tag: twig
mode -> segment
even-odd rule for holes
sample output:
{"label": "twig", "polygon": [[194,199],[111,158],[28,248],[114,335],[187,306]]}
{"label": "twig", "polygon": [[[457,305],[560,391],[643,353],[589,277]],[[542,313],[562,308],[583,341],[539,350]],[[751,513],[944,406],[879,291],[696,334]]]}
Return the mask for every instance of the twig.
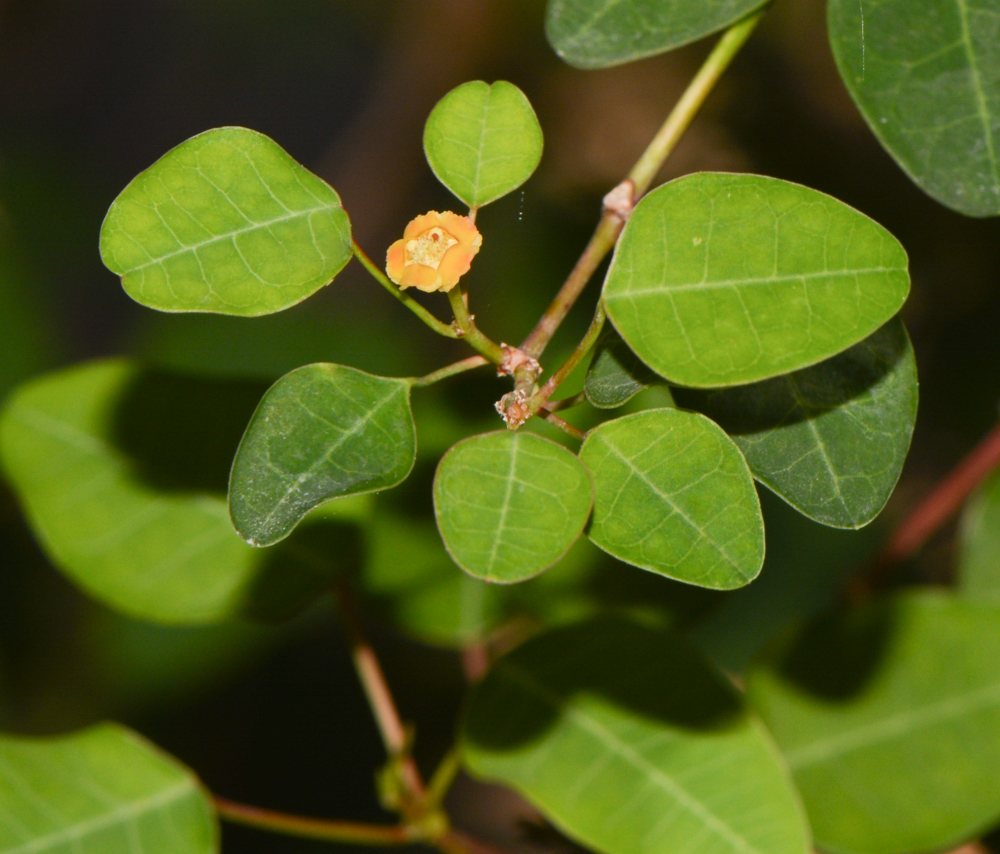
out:
{"label": "twig", "polygon": [[586,433],[563,419],[549,410],[543,408],[536,411],[541,416],[547,421],[573,437],[582,441],[586,438]]}
{"label": "twig", "polygon": [[231,822],[277,833],[326,841],[378,846],[394,846],[408,844],[419,837],[415,829],[403,825],[387,826],[341,821],[335,821],[297,816],[237,803],[214,795],[213,802],[219,816]]}
{"label": "twig", "polygon": [[386,276],[384,272],[376,265],[358,244],[353,242],[354,254],[370,274],[393,296],[408,308],[435,332],[445,337],[455,339],[460,337],[458,332],[450,325],[439,320],[430,312],[411,297],[406,294]]}
{"label": "twig", "polygon": [[[536,358],[540,356],[600,264],[615,245],[624,227],[628,209],[644,194],[691,123],[719,79],[738,53],[764,14],[762,9],[732,26],[719,41],[646,150],[636,163],[625,182],[605,198],[604,212],[595,232],[576,265],[550,306],[520,348]],[[622,208],[618,190],[631,190],[630,204]]]}
{"label": "twig", "polygon": [[971,493],[1000,463],[1000,423],[900,522],[889,538],[862,586],[869,589],[878,586],[896,565],[917,553],[936,532],[955,514],[959,511]]}
{"label": "twig", "polygon": [[585,392],[581,392],[568,398],[554,402],[552,401],[547,402],[545,408],[550,412],[558,412],[567,409],[573,408],[582,403],[587,401]]}
{"label": "twig", "polygon": [[407,733],[400,717],[389,687],[374,649],[366,636],[350,590],[346,583],[341,582],[335,589],[356,670],[374,716],[388,755],[399,762],[403,780],[414,800],[421,800],[425,795],[425,787],[416,763],[409,754]]}
{"label": "twig", "polygon": [[597,341],[603,328],[606,319],[606,315],[603,303],[599,302],[590,326],[579,344],[564,363],[528,401],[528,410],[532,412],[547,404],[548,399],[580,363]]}
{"label": "twig", "polygon": [[477,355],[451,364],[421,377],[411,378],[410,382],[412,386],[420,388],[429,386],[440,381],[464,372],[471,370],[490,363],[483,356]]}
{"label": "twig", "polygon": [[504,354],[500,346],[491,340],[476,327],[473,316],[469,312],[462,290],[454,286],[447,294],[454,314],[457,329],[456,336],[465,341],[483,356],[491,362],[498,365],[503,361]]}

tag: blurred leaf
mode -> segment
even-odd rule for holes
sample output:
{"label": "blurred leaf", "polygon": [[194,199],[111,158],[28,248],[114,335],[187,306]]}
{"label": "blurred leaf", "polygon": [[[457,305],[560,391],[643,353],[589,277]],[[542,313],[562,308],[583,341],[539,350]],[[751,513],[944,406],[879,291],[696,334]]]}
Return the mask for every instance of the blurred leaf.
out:
{"label": "blurred leaf", "polygon": [[846,614],[822,619],[805,629],[780,659],[752,673],[747,695],[768,726],[789,763],[806,805],[819,849],[870,854],[948,850],[979,835],[1000,817],[1000,608],[957,599],[936,591],[911,592]]}
{"label": "blurred leaf", "polygon": [[579,455],[592,474],[595,488],[595,509],[589,533],[591,540],[604,550],[627,563],[691,584],[716,589],[733,589],[751,582],[759,573],[764,557],[764,531],[759,502],[747,464],[739,450],[720,428],[702,415],[671,409],[654,409],[606,422],[590,432]]}
{"label": "blurred leaf", "polygon": [[475,642],[500,625],[510,612],[510,587],[489,585],[458,570],[445,549],[432,520],[412,520],[393,513],[387,509],[380,509],[368,529],[368,554],[361,581],[366,592],[378,598],[396,625],[418,640],[437,645],[460,648]]}
{"label": "blurred leaf", "polygon": [[588,401],[594,406],[605,410],[622,406],[637,394],[650,386],[661,382],[660,378],[641,362],[613,329],[607,329],[598,343],[584,382],[584,391]]}
{"label": "blurred leaf", "polygon": [[1000,600],[1000,470],[998,470],[977,490],[963,512],[958,563],[958,589],[961,594],[976,598]]}
{"label": "blurred leaf", "polygon": [[875,222],[837,200],[809,188],[774,179],[751,175],[700,173],[668,183],[643,198],[628,221],[604,285],[604,301],[612,321],[630,347],[652,368],[672,382],[693,387],[723,387],[768,378],[815,364],[866,338],[899,311],[910,289],[906,253],[895,238]]}
{"label": "blurred leaf", "polygon": [[168,623],[209,623],[241,615],[276,619],[293,613],[325,589],[338,567],[351,562],[356,551],[356,534],[352,526],[319,517],[280,550],[265,554],[244,544],[231,528],[224,497],[229,464],[241,430],[262,390],[258,384],[208,381],[149,372],[126,360],[106,360],[78,366],[36,379],[17,390],[0,416],[0,458],[40,543],[56,565],[93,596],[134,617]]}
{"label": "blurred leaf", "polygon": [[251,316],[273,313],[297,304],[331,281],[352,257],[350,222],[335,191],[296,162],[270,138],[245,128],[229,127],[205,131],[176,147],[132,181],[111,205],[101,231],[101,255],[107,267],[122,277],[126,292],[139,303],[164,311],[196,311]]}
{"label": "blurred leaf", "polygon": [[914,182],[939,202],[971,217],[1000,215],[1000,28],[997,23],[1000,10],[997,0],[888,0],[870,4],[855,0],[828,0],[828,21],[830,40],[840,73],[849,91],[877,138]]}
{"label": "blurred leaf", "polygon": [[424,148],[429,164],[440,181],[471,209],[483,206],[515,190],[528,180],[539,164],[543,148],[543,134],[532,106],[521,90],[506,81],[497,81],[492,86],[482,81],[471,81],[449,92],[435,107],[427,121],[424,134]]}
{"label": "blurred leaf", "polygon": [[839,355],[810,368],[762,382],[726,390],[707,392],[677,392],[681,401],[705,413],[727,431],[745,455],[755,477],[805,515],[821,523],[840,528],[860,528],[871,522],[884,507],[899,477],[910,443],[917,413],[918,391],[915,356],[903,323],[897,317],[861,343]]}
{"label": "blurred leaf", "polygon": [[229,495],[232,521],[240,535],[252,546],[269,546],[287,537],[310,510],[332,499],[389,488],[403,481],[412,469],[416,454],[416,434],[409,401],[410,384],[406,379],[383,378],[341,365],[315,364],[300,368],[284,376],[268,390],[249,423],[233,464]]}
{"label": "blurred leaf", "polygon": [[79,854],[108,854],[113,851],[141,851],[145,854],[208,854],[219,850],[219,833],[208,796],[191,772],[122,726],[103,724],[66,737],[52,738],[0,737],[0,812],[5,817],[0,826],[0,850],[7,852],[75,852]]}
{"label": "blurred leaf", "polygon": [[601,68],[621,64],[676,48],[729,26],[764,4],[767,0],[703,0],[693,3],[682,0],[549,0],[546,28],[549,40],[561,58],[578,68]]}
{"label": "blurred leaf", "polygon": [[563,557],[578,538],[590,514],[593,492],[588,472],[573,453],[550,441],[529,432],[502,431],[469,438],[455,445],[442,459],[434,481],[434,505],[439,528],[446,547],[458,565],[477,578],[503,583],[522,581],[543,571]]}
{"label": "blurred leaf", "polygon": [[601,619],[549,632],[500,660],[473,693],[463,728],[464,761],[474,774],[503,782],[521,792],[564,832],[584,845],[607,854],[670,854],[687,849],[708,853],[806,854],[809,834],[796,795],[763,727],[744,710],[737,695],[677,634],[646,629],[620,620]]}

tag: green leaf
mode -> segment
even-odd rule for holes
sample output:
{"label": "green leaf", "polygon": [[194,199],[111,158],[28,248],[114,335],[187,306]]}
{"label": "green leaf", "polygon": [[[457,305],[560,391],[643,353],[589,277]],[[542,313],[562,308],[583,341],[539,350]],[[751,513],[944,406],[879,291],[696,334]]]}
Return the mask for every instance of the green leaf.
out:
{"label": "green leaf", "polygon": [[628,345],[652,368],[673,383],[696,387],[720,387],[756,381],[807,367],[842,351],[872,334],[900,309],[910,288],[906,252],[884,228],[837,200],[806,187],[755,175],[699,173],[670,182],[647,195],[637,206],[625,228],[604,284],[604,301],[612,321]]}
{"label": "green leaf", "polygon": [[796,795],[762,725],[747,713],[730,685],[707,666],[679,635],[647,629],[618,620],[601,619],[550,632],[531,641],[500,660],[473,693],[463,728],[464,761],[475,774],[510,785],[524,795],[570,837],[602,854],[669,854],[694,850],[705,854],[804,854],[809,850],[808,830]]}
{"label": "green leaf", "polygon": [[233,464],[229,495],[230,512],[236,530],[251,546],[269,546],[287,537],[310,510],[332,499],[395,487],[409,475],[416,457],[416,433],[409,402],[410,382],[404,379],[378,377],[350,367],[321,363],[298,368],[278,380],[265,394],[248,426]]}
{"label": "green leaf", "polygon": [[550,42],[560,57],[573,66],[586,69],[613,66],[671,50],[727,27],[765,4],[766,0],[700,0],[694,3],[683,0],[549,0],[546,29]]}
{"label": "green leaf", "polygon": [[879,141],[918,186],[942,204],[970,216],[1000,215],[1000,28],[997,23],[1000,10],[997,0],[883,0],[877,3],[854,0],[828,0],[828,26],[833,52],[846,87]]}
{"label": "green leaf", "polygon": [[712,392],[678,391],[680,402],[698,409],[720,424],[742,450],[756,478],[809,518],[832,527],[859,529],[872,521],[884,507],[899,477],[910,443],[917,413],[918,391],[915,356],[903,323],[897,318],[861,343],[835,357],[808,369],[750,385]]}
{"label": "green leaf", "polygon": [[805,802],[818,849],[865,854],[948,850],[978,835],[1000,819],[1000,608],[925,590],[906,594],[844,615],[826,618],[809,626],[778,661],[760,668],[750,679],[748,695],[787,758]]}
{"label": "green leaf", "polygon": [[960,592],[971,597],[994,600],[1000,600],[1000,471],[996,471],[976,492],[963,512],[958,565],[958,587]]}
{"label": "green leaf", "polygon": [[478,578],[501,583],[520,582],[547,569],[565,555],[581,533],[591,511],[593,492],[588,472],[572,452],[540,436],[526,432],[501,431],[472,437],[456,444],[442,458],[434,480],[434,503],[438,526],[448,552],[461,568]]}
{"label": "green leaf", "polygon": [[146,854],[210,854],[219,850],[219,833],[209,799],[193,773],[122,726],[105,724],[68,736],[53,738],[0,737],[0,851],[9,854],[42,854],[71,851],[75,854],[109,854],[113,852],[142,852]]}
{"label": "green leaf", "polygon": [[101,232],[101,255],[107,267],[122,277],[124,289],[136,301],[164,312],[194,311],[258,317],[296,305],[330,282],[353,256],[350,222],[335,191],[295,161],[270,138],[245,128],[227,127],[207,131],[183,142],[130,182],[110,207]]}
{"label": "green leaf", "polygon": [[15,392],[0,417],[0,458],[38,539],[53,563],[93,596],[134,617],[165,623],[208,623],[243,615],[273,619],[292,614],[328,587],[334,572],[351,561],[356,548],[354,528],[317,518],[284,548],[265,554],[244,544],[232,529],[224,499],[229,467],[240,433],[262,391],[260,384],[197,380],[143,370],[128,360],[106,360],[75,367],[35,379]]}
{"label": "green leaf", "polygon": [[653,409],[605,422],[590,432],[579,455],[593,475],[595,494],[594,513],[589,534],[594,543],[621,561],[691,584],[722,590],[742,587],[758,575],[764,559],[764,526],[759,503],[749,468],[740,451],[719,427],[700,414],[671,409]]}
{"label": "green leaf", "polygon": [[541,159],[543,148],[543,134],[530,102],[519,88],[503,80],[490,85],[482,81],[471,81],[451,91],[435,106],[425,126],[424,147],[428,162],[438,179],[470,208],[477,208],[490,203],[520,187],[533,174]]}
{"label": "green leaf", "polygon": [[584,391],[588,401],[597,408],[608,409],[620,407],[649,386],[661,382],[658,376],[643,364],[613,329],[608,329],[603,334],[597,346],[584,383]]}

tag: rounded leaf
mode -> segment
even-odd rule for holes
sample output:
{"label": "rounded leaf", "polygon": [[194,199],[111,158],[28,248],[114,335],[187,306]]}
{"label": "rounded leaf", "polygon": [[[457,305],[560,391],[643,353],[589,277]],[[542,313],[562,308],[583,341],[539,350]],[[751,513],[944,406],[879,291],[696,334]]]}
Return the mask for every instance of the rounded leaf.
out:
{"label": "rounded leaf", "polygon": [[416,434],[410,404],[410,383],[403,379],[378,377],[350,367],[320,363],[294,370],[277,381],[263,397],[246,430],[233,463],[229,493],[230,514],[237,532],[252,546],[270,546],[287,537],[310,510],[332,499],[376,491],[398,485],[410,474],[416,457]]}
{"label": "rounded leaf", "polygon": [[968,216],[1000,216],[1000,26],[1000,4],[995,0],[885,0],[875,3],[852,0],[828,0],[828,30],[836,62],[848,90],[874,134],[899,165],[920,188],[941,203]]}
{"label": "rounded leaf", "polygon": [[328,588],[333,576],[351,556],[354,530],[329,519],[313,521],[285,547],[266,554],[249,547],[234,533],[224,498],[233,451],[261,390],[257,383],[207,380],[143,370],[133,362],[117,359],[85,364],[34,379],[14,392],[0,416],[0,459],[37,538],[52,562],[92,596],[136,618],[164,623],[201,624],[242,616],[259,616],[273,619],[290,615]]}
{"label": "rounded leaf", "polygon": [[813,365],[863,340],[897,313],[909,291],[908,259],[900,243],[874,221],[837,200],[809,188],[776,179],[750,175],[699,173],[670,182],[647,195],[637,206],[626,225],[604,284],[604,301],[610,318],[629,346],[655,371],[677,384],[696,387],[723,387],[761,380]]}
{"label": "rounded leaf", "polygon": [[491,85],[481,81],[471,81],[451,91],[435,106],[426,123],[424,135],[424,148],[428,162],[438,179],[461,200],[474,209],[494,201],[518,188],[533,174],[541,159],[543,148],[543,134],[530,102],[519,88],[503,80]]}
{"label": "rounded leaf", "polygon": [[995,825],[1000,815],[1000,607],[924,590],[909,593],[844,614],[824,618],[807,627],[782,655],[750,675],[747,694],[785,755],[804,800],[818,849],[856,854],[900,854],[904,852],[949,851]]}
{"label": "rounded leaf", "polygon": [[168,312],[204,312],[256,316],[281,311],[302,301],[330,282],[349,261],[353,253],[350,223],[336,192],[294,160],[270,138],[246,128],[226,127],[203,132],[176,147],[130,182],[110,207],[101,232],[101,254],[106,266],[121,277],[126,293],[145,306]]}
{"label": "rounded leaf", "polygon": [[556,826],[591,850],[608,854],[676,854],[685,850],[702,854],[806,854],[809,850],[809,833],[797,794],[763,727],[746,709],[728,681],[712,670],[679,634],[646,628],[617,619],[603,618],[544,633],[499,660],[473,692],[462,730],[463,758],[475,774],[510,785],[536,805]]}
{"label": "rounded leaf", "polygon": [[754,384],[710,392],[678,390],[680,401],[703,412],[721,425],[742,450],[756,479],[808,517],[831,527],[858,529],[868,524],[882,511],[898,480],[910,445],[917,415],[918,385],[915,355],[903,322],[897,317],[867,339],[839,355],[810,368]]}
{"label": "rounded leaf", "polygon": [[547,13],[546,30],[550,42],[560,57],[570,64],[580,68],[603,68],[628,62],[674,49],[729,26],[764,4],[766,0],[634,0],[550,0]]}
{"label": "rounded leaf", "polygon": [[971,597],[1000,601],[1000,470],[997,470],[983,483],[970,500],[963,512],[958,567],[958,588],[961,593]]}
{"label": "rounded leaf", "polygon": [[501,431],[472,437],[456,444],[442,457],[434,481],[434,504],[438,525],[447,550],[458,565],[471,575],[493,582],[506,583],[520,582],[547,569],[564,556],[582,532],[592,507],[593,491],[588,473],[577,457],[560,445],[530,432]]}
{"label": "rounded leaf", "polygon": [[598,409],[611,409],[621,407],[637,394],[652,385],[663,382],[628,347],[613,329],[606,329],[597,345],[584,382],[584,392],[588,401]]}
{"label": "rounded leaf", "polygon": [[592,473],[595,492],[594,514],[589,533],[592,542],[621,561],[691,584],[714,589],[731,589],[745,586],[757,576],[764,560],[764,527],[759,502],[748,465],[733,441],[715,424],[700,414],[671,409],[653,409],[605,422],[589,433],[579,456]]}
{"label": "rounded leaf", "polygon": [[219,850],[219,831],[209,797],[193,773],[122,726],[103,724],[68,736],[39,738],[0,736],[0,845],[0,852],[32,854],[103,854],[132,851],[147,854],[213,854]]}

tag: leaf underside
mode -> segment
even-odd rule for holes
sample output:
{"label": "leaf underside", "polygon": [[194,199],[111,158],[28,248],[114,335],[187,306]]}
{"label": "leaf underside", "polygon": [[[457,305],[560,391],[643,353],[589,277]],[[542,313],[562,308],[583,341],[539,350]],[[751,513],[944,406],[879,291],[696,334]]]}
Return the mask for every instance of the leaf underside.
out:
{"label": "leaf underside", "polygon": [[918,391],[915,355],[902,321],[896,318],[864,341],[819,365],[769,380],[725,390],[705,392],[676,390],[679,401],[707,414],[727,432],[744,453],[755,478],[814,521],[840,528],[860,528],[871,522],[884,507],[897,482],[910,444],[917,412]]}
{"label": "leaf underside", "polygon": [[278,380],[266,393],[249,424],[234,460],[228,498],[232,520],[239,534],[252,546],[269,546],[287,537],[310,510],[331,499],[389,488],[403,481],[412,469],[416,454],[416,436],[409,398],[410,385],[406,380],[380,377],[346,366],[320,363],[296,369]]}
{"label": "leaf underside", "polygon": [[146,854],[212,854],[218,850],[218,831],[210,802],[193,774],[122,726],[104,724],[63,738],[28,738],[0,736],[0,849],[11,854],[54,854],[71,851],[80,854],[108,854],[112,852],[142,852]]}
{"label": "leaf underside", "polygon": [[570,64],[580,68],[602,68],[617,65],[674,49],[723,29],[763,5],[766,0],[700,0],[696,3],[679,0],[550,0],[546,20],[546,31],[550,42],[560,57]]}
{"label": "leaf underside", "polygon": [[661,382],[660,378],[646,366],[628,347],[614,329],[607,329],[595,349],[595,354],[587,373],[584,384],[584,392],[589,402],[597,408],[608,409],[620,407],[637,394],[652,385]]}
{"label": "leaf underside", "polygon": [[475,774],[513,786],[574,840],[603,854],[674,854],[687,849],[712,854],[805,854],[809,836],[795,793],[760,723],[748,716],[732,689],[702,661],[678,634],[647,629],[618,620],[601,619],[543,634],[501,659],[474,690],[463,726],[462,745],[465,762]]}
{"label": "leaf underside", "polygon": [[229,127],[207,131],[182,143],[134,179],[111,205],[101,231],[101,254],[106,265],[121,277],[127,294],[146,306],[168,312],[210,312],[253,317],[280,311],[298,303],[329,283],[353,256],[350,222],[335,191],[295,161],[270,138],[245,128]]}
{"label": "leaf underside", "polygon": [[749,680],[748,697],[769,728],[792,769],[820,849],[855,854],[894,854],[898,852],[946,851],[980,835],[1000,818],[1000,607],[924,590],[907,593],[844,615],[826,617],[809,626],[778,659],[758,669]]}
{"label": "leaf underside", "polygon": [[442,458],[434,482],[434,504],[439,530],[450,554],[458,565],[477,578],[503,583],[522,581],[545,570],[563,557],[580,535],[591,510],[593,491],[588,473],[577,457],[558,444],[530,432],[503,431],[473,437],[457,444]]}
{"label": "leaf underside", "polygon": [[877,138],[915,183],[938,202],[969,216],[994,216],[1000,214],[1000,3],[995,0],[885,0],[875,3],[852,0],[828,0],[828,25],[830,40],[840,73],[851,95]]}
{"label": "leaf underside", "polygon": [[764,529],[758,497],[745,459],[730,438],[714,423],[699,414],[672,409],[652,409],[607,422],[590,431],[579,455],[594,477],[595,503],[589,536],[596,545],[622,561],[691,584],[716,589],[733,589],[749,583],[758,575],[764,559]]}
{"label": "leaf underside", "polygon": [[898,241],[877,223],[833,198],[800,185],[753,175],[699,173],[670,182],[647,195],[637,206],[626,226],[604,284],[603,298],[611,321],[633,351],[660,375],[677,384],[694,387],[724,387],[765,379],[813,365],[863,340],[897,313],[909,292],[908,257]]}

